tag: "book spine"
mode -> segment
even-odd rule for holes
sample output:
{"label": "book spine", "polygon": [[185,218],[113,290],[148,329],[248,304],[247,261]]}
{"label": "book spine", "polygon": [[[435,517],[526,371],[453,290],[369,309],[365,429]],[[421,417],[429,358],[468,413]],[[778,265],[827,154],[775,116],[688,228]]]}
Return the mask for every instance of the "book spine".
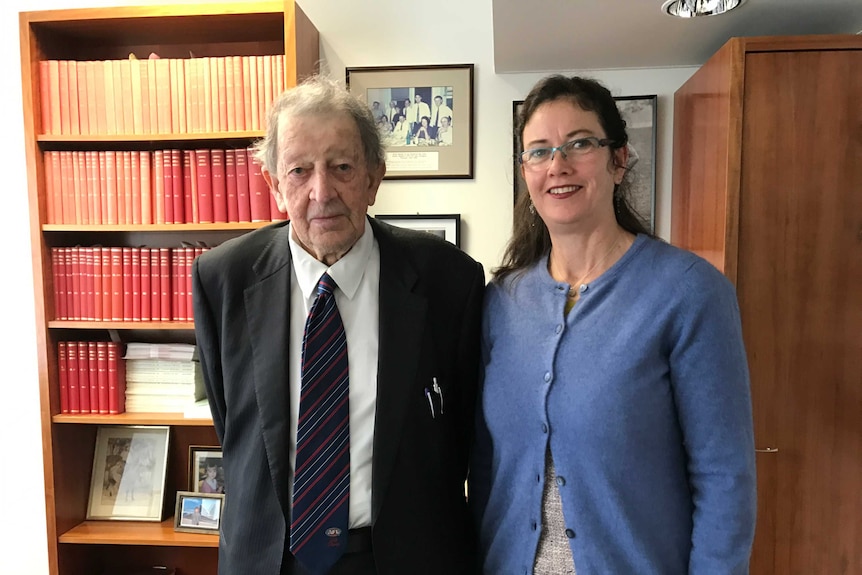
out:
{"label": "book spine", "polygon": [[107,354],[108,342],[101,341],[97,343],[97,371],[98,393],[98,411],[101,415],[110,413],[110,404],[108,374],[108,361]]}
{"label": "book spine", "polygon": [[173,218],[174,223],[187,223],[184,212],[184,197],[182,167],[182,152],[178,149],[170,149],[171,178],[172,182]]}
{"label": "book spine", "polygon": [[213,210],[213,221],[217,223],[226,223],[228,220],[228,210],[225,171],[225,150],[221,149],[214,149],[210,151],[211,159],[211,179]]}
{"label": "book spine", "polygon": [[110,341],[107,345],[108,389],[109,413],[114,414],[124,413],[125,409],[125,376],[123,362],[118,348],[119,344]]}
{"label": "book spine", "polygon": [[198,198],[198,208],[200,223],[213,223],[214,219],[212,195],[211,162],[209,149],[197,149],[195,153],[197,172]]}
{"label": "book spine", "polygon": [[88,358],[88,379],[89,397],[90,413],[101,413],[99,403],[99,395],[98,372],[97,349],[97,342],[86,342],[86,346]]}
{"label": "book spine", "polygon": [[251,222],[251,212],[249,190],[248,155],[245,148],[235,150],[237,189],[237,202],[238,206],[237,210],[239,222]]}
{"label": "book spine", "polygon": [[236,171],[236,149],[227,149],[225,152],[225,188],[227,208],[227,221],[232,223],[239,222]]}
{"label": "book spine", "polygon": [[79,386],[78,359],[78,347],[76,342],[67,342],[68,385],[69,403],[69,413],[73,414],[77,414],[81,413],[81,408]]}
{"label": "book spine", "polygon": [[122,266],[122,316],[122,321],[133,321],[133,310],[132,271],[132,248],[128,247],[121,248],[122,260],[121,266]]}
{"label": "book spine", "polygon": [[88,355],[87,342],[81,341],[75,342],[77,356],[76,361],[79,397],[79,408],[81,414],[87,414],[91,413],[90,398],[89,370],[89,360]]}
{"label": "book spine", "polygon": [[58,343],[58,363],[60,394],[60,413],[65,414],[70,413],[69,390],[68,359],[67,342],[62,341]]}

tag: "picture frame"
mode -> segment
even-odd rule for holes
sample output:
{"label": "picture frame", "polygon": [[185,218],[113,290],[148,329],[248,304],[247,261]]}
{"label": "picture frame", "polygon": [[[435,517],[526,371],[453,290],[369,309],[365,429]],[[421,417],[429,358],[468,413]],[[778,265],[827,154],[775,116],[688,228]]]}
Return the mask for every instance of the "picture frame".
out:
{"label": "picture frame", "polygon": [[225,500],[225,494],[209,494],[185,491],[177,491],[174,518],[174,532],[206,533],[218,535],[224,508]]}
{"label": "picture frame", "polygon": [[[453,64],[451,65],[352,67],[346,68],[346,80],[349,91],[367,103],[381,131],[386,147],[386,180],[425,179],[473,179],[474,170],[474,64]],[[422,117],[429,118],[423,127]],[[398,116],[399,120],[392,121],[392,116]]]}
{"label": "picture frame", "polygon": [[[644,225],[651,232],[655,232],[656,163],[657,121],[657,95],[613,97],[626,124],[626,128],[629,138],[630,151],[634,149],[637,159],[628,176],[630,189],[630,202],[632,207],[641,218]],[[521,193],[527,192],[526,183],[522,177],[517,155],[522,151],[515,131],[523,100],[515,100],[513,104],[512,114],[513,138],[513,202],[517,201]]]}
{"label": "picture frame", "polygon": [[111,520],[159,521],[163,519],[165,485],[170,431],[170,426],[98,426],[86,519]]}
{"label": "picture frame", "polygon": [[222,462],[223,456],[220,446],[189,445],[189,452],[188,491],[193,493],[216,494],[225,494],[224,477],[224,470]]}
{"label": "picture frame", "polygon": [[375,218],[393,225],[400,227],[428,232],[438,236],[446,240],[460,248],[460,231],[461,221],[460,214],[438,214],[432,215],[410,214],[404,215],[376,215]]}

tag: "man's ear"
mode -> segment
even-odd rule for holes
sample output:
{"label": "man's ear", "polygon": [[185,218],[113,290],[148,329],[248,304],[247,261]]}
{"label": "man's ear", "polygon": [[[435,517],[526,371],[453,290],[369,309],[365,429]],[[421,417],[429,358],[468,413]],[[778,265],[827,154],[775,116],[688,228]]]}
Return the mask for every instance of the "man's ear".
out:
{"label": "man's ear", "polygon": [[280,212],[287,214],[288,212],[286,203],[279,192],[278,187],[278,180],[265,168],[261,166],[261,173],[270,190],[270,192],[273,196]]}

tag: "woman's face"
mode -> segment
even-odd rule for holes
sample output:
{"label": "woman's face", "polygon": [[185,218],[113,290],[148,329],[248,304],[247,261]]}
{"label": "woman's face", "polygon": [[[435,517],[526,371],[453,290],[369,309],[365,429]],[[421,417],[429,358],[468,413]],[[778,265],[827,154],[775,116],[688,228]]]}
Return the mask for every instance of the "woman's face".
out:
{"label": "woman's face", "polygon": [[217,475],[217,467],[207,467],[206,471],[206,475],[208,479],[215,479]]}
{"label": "woman's face", "polygon": [[[622,181],[624,169],[613,164],[609,147],[601,147],[579,157],[570,153],[566,159],[558,149],[549,162],[533,169],[526,165],[520,166],[532,200],[552,236],[559,232],[570,231],[574,228],[587,231],[606,225],[616,225],[613,210],[613,187]],[[576,139],[593,136],[602,139],[606,137],[596,113],[585,111],[569,99],[560,99],[541,104],[526,123],[523,132],[524,149],[555,147]],[[617,151],[616,164],[624,167],[627,153],[623,149]]]}

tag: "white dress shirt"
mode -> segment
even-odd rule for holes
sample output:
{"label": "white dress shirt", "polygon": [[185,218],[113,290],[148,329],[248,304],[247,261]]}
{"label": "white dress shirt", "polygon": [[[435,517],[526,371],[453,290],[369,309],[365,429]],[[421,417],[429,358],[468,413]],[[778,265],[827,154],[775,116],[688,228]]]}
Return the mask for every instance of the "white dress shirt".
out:
{"label": "white dress shirt", "polygon": [[345,328],[348,352],[349,380],[350,477],[349,528],[371,526],[371,490],[373,443],[377,389],[379,334],[379,292],[380,260],[379,247],[366,219],[364,233],[350,251],[330,268],[303,250],[290,233],[289,245],[292,257],[290,299],[289,384],[291,431],[289,450],[291,469],[295,468],[296,437],[301,381],[301,347],[306,319],[315,296],[317,283],[324,272],[328,272],[338,286],[335,298]]}

